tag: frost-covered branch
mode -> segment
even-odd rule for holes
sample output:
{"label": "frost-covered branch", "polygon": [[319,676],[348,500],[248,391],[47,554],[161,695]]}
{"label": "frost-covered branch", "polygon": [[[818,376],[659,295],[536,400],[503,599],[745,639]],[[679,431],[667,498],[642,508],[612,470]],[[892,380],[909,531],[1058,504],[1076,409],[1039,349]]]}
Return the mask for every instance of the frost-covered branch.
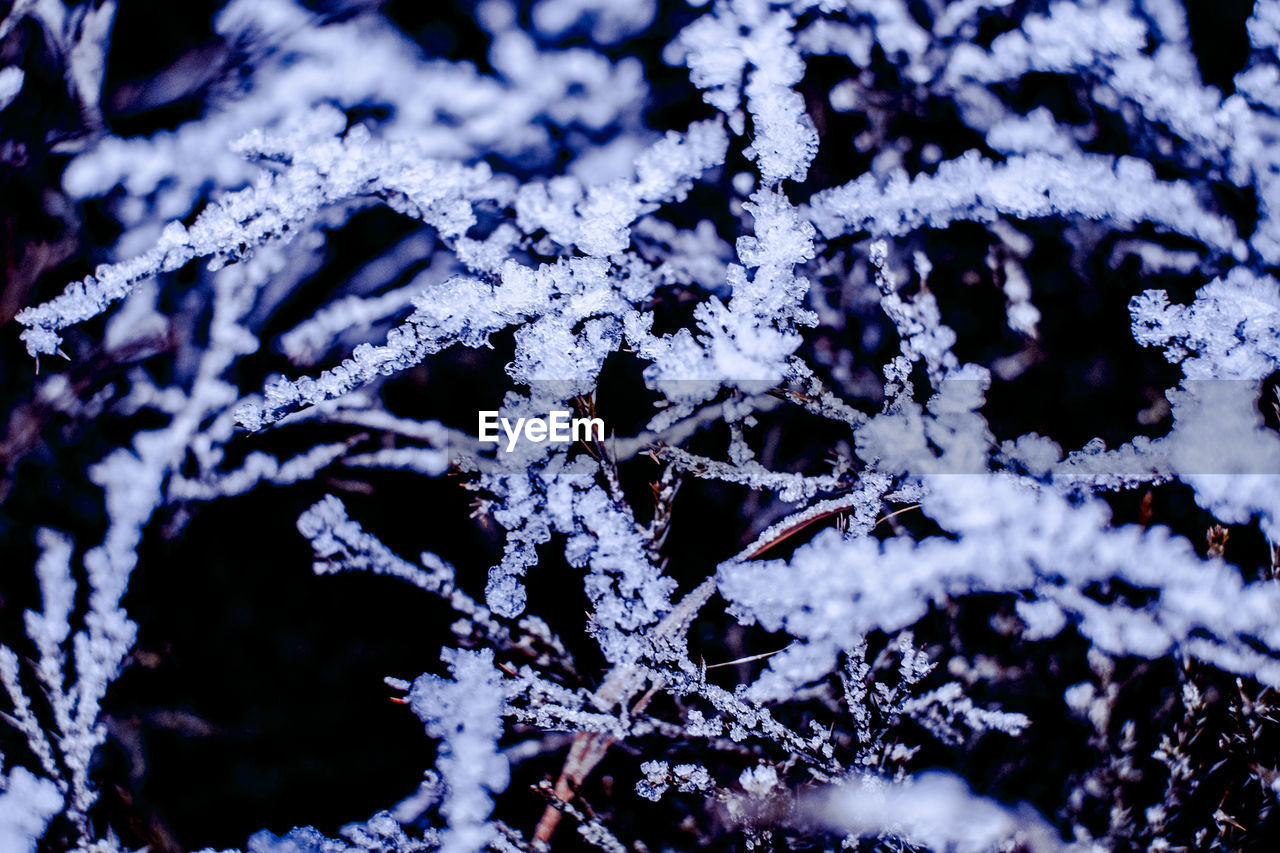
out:
{"label": "frost-covered branch", "polygon": [[[838,650],[851,647],[869,630],[895,631],[915,623],[933,605],[968,593],[1028,591],[1056,605],[1092,642],[1109,653],[1156,657],[1179,648],[1230,671],[1246,672],[1271,684],[1280,683],[1280,637],[1265,614],[1278,603],[1280,590],[1268,583],[1245,584],[1235,568],[1197,558],[1189,543],[1160,528],[1109,527],[1107,511],[1094,500],[1076,506],[1052,489],[1037,489],[997,475],[947,475],[931,479],[921,509],[957,538],[846,539],[826,530],[786,562],[726,563],[719,568],[718,585],[738,619],[791,634],[805,642],[776,656],[747,694],[758,701],[776,700],[833,668]],[[1118,601],[1104,605],[1088,597],[1090,585],[1113,579],[1157,593],[1149,603],[1130,606]]]}
{"label": "frost-covered branch", "polygon": [[68,286],[62,295],[39,307],[23,310],[17,319],[30,328],[22,336],[31,355],[56,353],[60,340],[56,331],[98,315],[114,302],[126,296],[139,281],[175,269],[196,258],[209,257],[212,270],[245,256],[258,246],[273,240],[287,240],[324,206],[360,196],[380,195],[394,208],[433,224],[445,238],[461,235],[473,222],[472,201],[503,197],[505,192],[485,165],[469,167],[422,157],[412,144],[373,141],[367,129],[357,126],[340,138],[334,138],[345,126],[345,116],[330,109],[313,112],[300,126],[281,136],[252,132],[236,143],[242,155],[281,161],[287,166],[279,175],[262,174],[253,187],[228,194],[205,209],[189,229],[178,222],[170,222],[153,248],[136,258],[117,264],[99,266],[94,275]]}
{"label": "frost-covered branch", "polygon": [[441,657],[449,667],[453,681],[425,673],[415,681],[408,697],[410,706],[426,725],[428,734],[443,741],[437,764],[447,789],[439,810],[449,825],[442,835],[440,850],[444,853],[469,853],[483,849],[494,832],[486,821],[492,808],[491,796],[505,790],[509,779],[508,764],[496,747],[502,732],[501,715],[507,693],[501,674],[494,668],[492,649],[476,651],[446,650]]}

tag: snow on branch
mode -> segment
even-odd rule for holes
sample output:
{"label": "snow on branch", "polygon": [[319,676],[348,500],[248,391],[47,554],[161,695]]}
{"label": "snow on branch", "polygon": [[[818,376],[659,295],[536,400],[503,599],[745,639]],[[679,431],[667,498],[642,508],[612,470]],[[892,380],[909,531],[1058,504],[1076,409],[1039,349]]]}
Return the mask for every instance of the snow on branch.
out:
{"label": "snow on branch", "polygon": [[278,175],[263,173],[253,187],[229,194],[206,208],[189,229],[178,222],[169,223],[154,248],[127,262],[100,266],[93,276],[72,284],[55,300],[19,312],[18,320],[29,327],[22,335],[31,356],[56,353],[60,340],[57,331],[102,313],[110,304],[126,296],[140,280],[176,269],[195,258],[210,257],[212,270],[242,258],[270,240],[287,240],[324,206],[362,196],[379,195],[393,208],[431,223],[445,237],[458,237],[475,221],[471,203],[480,199],[503,198],[506,192],[485,165],[468,166],[420,157],[409,142],[375,142],[361,125],[338,137],[346,118],[330,108],[316,111],[301,126],[280,137],[253,131],[237,144],[242,154],[282,162],[287,167]]}
{"label": "snow on branch", "polygon": [[531,183],[520,188],[516,198],[517,224],[526,234],[544,229],[550,238],[567,249],[576,246],[591,257],[606,257],[622,251],[631,243],[630,227],[637,219],[664,203],[683,200],[700,174],[723,162],[728,143],[723,127],[717,120],[692,123],[685,134],[671,132],[641,153],[635,163],[634,179],[620,178],[607,184],[584,188],[578,179],[570,176],[558,177],[546,185]]}
{"label": "snow on branch", "polygon": [[499,648],[507,649],[514,645],[509,628],[494,619],[489,610],[479,605],[455,584],[455,568],[434,553],[421,552],[418,565],[412,564],[397,555],[378,539],[348,517],[345,505],[333,495],[327,495],[297,518],[297,530],[310,541],[317,558],[312,567],[318,575],[341,571],[362,571],[399,578],[443,598],[464,620],[455,626],[456,633],[478,633]]}
{"label": "snow on branch", "polygon": [[[956,538],[845,539],[829,529],[798,549],[789,561],[722,563],[717,574],[719,588],[740,621],[791,634],[804,642],[771,658],[769,669],[747,691],[757,701],[777,700],[833,668],[839,649],[852,647],[869,630],[896,631],[917,622],[932,605],[973,592],[1029,592],[1062,610],[1095,645],[1111,654],[1157,657],[1177,648],[1228,670],[1248,674],[1273,685],[1280,684],[1280,633],[1270,615],[1280,603],[1280,589],[1269,583],[1244,583],[1236,569],[1220,562],[1200,560],[1188,542],[1161,528],[1109,527],[1106,508],[1094,499],[1077,505],[1050,489],[1032,487],[1000,475],[948,475],[930,478],[921,509]],[[1157,594],[1149,603],[1131,606],[1119,601],[1105,605],[1088,596],[1089,586],[1113,578]]]}
{"label": "snow on branch", "polygon": [[47,779],[42,779],[19,767],[10,772],[7,778],[0,774],[0,848],[10,853],[33,853],[51,818],[59,812],[62,806],[62,800],[55,785]]}
{"label": "snow on branch", "polygon": [[989,799],[975,795],[962,780],[948,773],[926,773],[899,781],[857,776],[806,797],[802,807],[810,818],[857,838],[874,839],[888,834],[912,845],[958,853],[983,853],[1008,846],[1037,853],[1085,848],[1061,843],[1055,830],[1030,808],[1010,809]]}
{"label": "snow on branch", "polygon": [[1048,155],[1035,152],[995,164],[973,151],[939,165],[936,173],[909,177],[904,170],[894,171],[884,183],[870,172],[842,187],[818,192],[810,201],[809,216],[828,238],[850,232],[869,232],[873,235],[899,236],[921,228],[944,228],[956,219],[990,223],[1005,215],[1020,218],[1078,215],[1091,219],[1107,219],[1122,227],[1148,221],[1173,232],[1189,235],[1218,251],[1242,257],[1245,250],[1231,222],[1202,208],[1191,185],[1182,181],[1159,181],[1150,163],[1130,157],[1114,158],[1089,154]]}
{"label": "snow on branch", "polygon": [[[615,318],[648,292],[648,287],[631,293],[614,280],[609,261],[589,256],[531,269],[508,259],[495,276],[500,283],[464,276],[455,276],[414,300],[418,310],[388,334],[385,345],[360,344],[339,367],[324,372],[318,379],[280,380],[265,388],[263,403],[247,402],[236,411],[240,424],[253,431],[271,424],[291,410],[337,397],[377,377],[403,370],[452,345],[482,347],[493,333],[532,319],[538,320],[519,331],[513,374],[524,382],[546,379],[579,382],[577,394],[586,391],[607,354],[621,345],[621,330]],[[727,142],[717,122],[692,124],[686,135],[670,134],[639,156],[633,180],[624,180],[590,191],[583,201],[572,178],[548,188],[527,184],[514,203],[523,227],[547,229],[553,238],[570,243],[585,241],[584,252],[606,255],[622,251],[629,242],[629,225],[659,204],[684,197],[696,176],[723,160]],[[581,332],[572,331],[585,320],[589,322]]]}
{"label": "snow on branch", "polygon": [[[1137,106],[1146,122],[1164,124],[1192,151],[1205,156],[1221,156],[1247,128],[1248,120],[1234,105],[1224,104],[1219,91],[1203,85],[1186,33],[1185,10],[1161,3],[1162,44],[1155,52],[1148,49],[1151,28],[1147,16],[1127,2],[1056,2],[1049,7],[1047,14],[1028,15],[1020,29],[997,36],[986,51],[974,44],[961,44],[954,52],[944,73],[951,86],[971,82],[988,85],[1014,80],[1032,72],[1085,75],[1106,81],[1094,96],[1100,106],[1116,110],[1120,97]],[[1134,113],[1122,109],[1121,116],[1131,121]]]}
{"label": "snow on branch", "polygon": [[501,673],[495,668],[492,650],[469,651],[445,649],[441,659],[449,666],[453,681],[429,674],[421,675],[414,683],[408,697],[411,708],[425,724],[428,735],[443,740],[437,766],[447,788],[440,810],[449,825],[442,835],[440,850],[444,853],[475,853],[485,848],[495,830],[486,822],[492,808],[491,796],[504,791],[510,778],[506,760],[497,750],[497,743],[502,733],[502,714],[507,698]]}
{"label": "snow on branch", "polygon": [[297,827],[280,837],[264,829],[250,837],[245,848],[246,853],[390,853],[429,853],[439,849],[439,831],[428,826],[419,837],[408,834],[392,812],[382,811],[362,823],[347,824],[339,831],[340,839],[328,837],[311,826]]}
{"label": "snow on branch", "polygon": [[317,107],[332,105],[346,111],[372,106],[385,108],[387,116],[377,120],[381,138],[407,140],[426,158],[470,160],[495,152],[510,158],[552,159],[557,133],[580,126],[599,132],[614,126],[632,127],[648,92],[637,61],[629,57],[615,63],[595,51],[578,48],[542,51],[500,11],[503,3],[490,3],[483,18],[495,35],[489,57],[495,73],[483,73],[469,62],[450,62],[422,56],[422,49],[382,16],[355,5],[343,15],[322,16],[296,0],[232,0],[213,18],[214,29],[226,43],[245,47],[251,62],[236,67],[251,74],[235,84],[239,91],[200,118],[148,138],[107,136],[73,161],[63,180],[68,192],[78,198],[108,195],[118,185],[137,203],[115,205],[114,212],[130,230],[121,249],[127,256],[143,249],[163,222],[187,215],[202,196],[212,175],[220,188],[236,188],[254,181],[254,169],[230,150],[230,144],[252,130],[281,128]]}
{"label": "snow on branch", "polygon": [[694,309],[699,335],[685,328],[657,340],[645,332],[639,351],[654,362],[645,372],[646,382],[687,407],[710,398],[724,384],[762,391],[791,374],[790,357],[801,341],[796,327],[815,325],[817,316],[801,307],[810,283],[795,273],[796,266],[814,258],[814,227],[801,218],[781,190],[759,189],[744,206],[754,220],[754,235],[739,237],[736,247],[741,264],[727,267],[732,296],[727,306],[714,296]]}
{"label": "snow on branch", "polygon": [[794,17],[787,11],[769,9],[769,4],[745,0],[718,0],[712,12],[691,24],[667,50],[667,61],[687,63],[692,83],[706,90],[703,99],[728,116],[732,132],[742,135],[746,122],[739,103],[744,96],[753,120],[754,139],[745,153],[755,160],[766,185],[772,186],[784,179],[803,180],[817,148],[817,134],[805,110],[803,97],[790,88],[801,81],[805,63],[793,44]]}
{"label": "snow on branch", "polygon": [[1129,301],[1134,337],[1142,346],[1162,346],[1169,361],[1180,363],[1187,380],[1261,380],[1280,364],[1280,283],[1270,276],[1260,276],[1242,268],[1235,268],[1225,277],[1215,279],[1200,289],[1191,305],[1171,305],[1165,291],[1148,290]]}

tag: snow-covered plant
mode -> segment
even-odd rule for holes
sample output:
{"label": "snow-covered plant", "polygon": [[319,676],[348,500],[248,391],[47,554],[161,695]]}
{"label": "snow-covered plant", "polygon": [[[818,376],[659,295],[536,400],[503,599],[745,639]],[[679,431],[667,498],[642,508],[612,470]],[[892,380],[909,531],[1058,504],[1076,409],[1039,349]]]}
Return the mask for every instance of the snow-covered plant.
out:
{"label": "snow-covered plant", "polygon": [[[287,609],[305,610],[315,589],[291,573],[309,546],[315,573],[375,590],[324,631],[354,647],[368,618],[411,631],[410,663],[374,660],[387,681],[343,685],[345,695],[390,697],[437,753],[380,812],[308,813],[244,838],[247,851],[528,851],[579,843],[610,850],[788,847],[906,850],[1242,848],[1276,829],[1275,690],[1280,689],[1280,407],[1280,1],[1256,0],[1226,60],[1193,33],[1180,0],[712,0],[491,0],[411,13],[393,3],[231,0],[216,9],[207,39],[139,80],[120,80],[137,23],[112,3],[18,0],[0,22],[0,161],[31,193],[5,195],[8,345],[5,375],[11,417],[1,449],[8,575],[34,555],[34,583],[5,586],[0,678],[9,699],[0,792],[2,850],[199,847],[135,805],[148,751],[117,696],[155,664],[146,614],[185,607],[147,590],[202,585],[174,558],[209,513],[232,519],[211,540],[291,592]],[[73,107],[75,129],[38,124],[50,92]],[[169,725],[222,737],[196,715],[168,710]],[[53,242],[25,220],[56,217],[72,236]],[[605,426],[557,440],[557,416]],[[184,101],[199,107],[162,114],[139,133],[137,115]],[[254,620],[283,624],[290,616],[250,602]],[[254,491],[283,496],[259,516]],[[289,760],[323,765],[320,747]],[[1209,760],[1214,737],[1231,761]]]}

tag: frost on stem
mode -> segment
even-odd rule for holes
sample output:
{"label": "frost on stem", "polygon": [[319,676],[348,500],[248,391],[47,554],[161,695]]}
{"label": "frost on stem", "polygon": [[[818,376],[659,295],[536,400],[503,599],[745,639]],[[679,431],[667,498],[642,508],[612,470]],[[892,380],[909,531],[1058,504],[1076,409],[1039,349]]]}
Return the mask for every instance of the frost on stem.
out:
{"label": "frost on stem", "polygon": [[726,115],[735,134],[744,133],[745,119],[739,103],[744,96],[753,120],[754,139],[745,153],[756,161],[764,182],[771,187],[784,179],[803,180],[819,142],[811,120],[805,112],[803,97],[790,88],[800,82],[806,64],[792,43],[795,18],[787,11],[770,9],[770,4],[746,0],[718,0],[711,13],[689,25],[667,51],[667,61],[687,63],[692,83],[706,91],[703,99]]}
{"label": "frost on stem", "polygon": [[448,62],[423,56],[421,48],[382,16],[356,6],[343,15],[321,16],[295,0],[232,0],[214,18],[214,29],[227,43],[247,45],[254,60],[243,68],[252,74],[233,98],[223,100],[200,118],[147,138],[107,136],[73,161],[63,179],[66,190],[77,198],[107,196],[118,186],[127,196],[111,208],[128,230],[120,248],[124,257],[144,250],[164,222],[186,216],[203,196],[211,178],[218,189],[231,189],[253,182],[256,171],[230,149],[231,143],[253,130],[278,130],[316,107],[330,104],[343,110],[382,106],[387,116],[376,120],[381,138],[411,140],[423,157],[466,161],[494,153],[506,158],[552,159],[556,154],[555,136],[581,127],[598,134],[616,127],[631,127],[647,93],[638,62],[628,58],[616,63],[588,49],[538,50],[530,38],[501,13],[502,3],[487,4],[497,13],[478,17],[494,36],[489,58],[496,74],[484,74],[469,62]]}
{"label": "frost on stem", "polygon": [[14,853],[33,853],[51,818],[62,809],[62,800],[55,785],[50,780],[38,778],[20,766],[6,776],[0,775],[0,849]]}
{"label": "frost on stem", "polygon": [[1091,219],[1107,219],[1122,227],[1148,221],[1170,232],[1188,235],[1221,252],[1244,254],[1232,222],[1202,209],[1192,186],[1184,181],[1158,181],[1150,164],[1132,157],[1115,158],[1088,154],[1057,156],[1035,153],[1010,158],[999,164],[981,158],[975,150],[941,164],[935,173],[909,177],[905,171],[895,171],[885,181],[869,173],[844,186],[816,193],[810,203],[810,217],[828,239],[847,232],[869,232],[874,236],[899,236],[923,228],[942,228],[959,219],[991,224],[999,217],[1032,218],[1054,215],[1076,215]]}
{"label": "frost on stem", "polygon": [[447,788],[439,811],[449,825],[442,835],[440,850],[444,853],[474,853],[483,849],[494,832],[486,821],[492,808],[492,796],[505,790],[509,777],[507,762],[497,750],[497,742],[502,733],[502,714],[507,700],[502,675],[494,668],[493,650],[467,651],[446,649],[441,656],[453,676],[452,681],[429,674],[422,675],[414,683],[408,697],[411,708],[423,721],[430,736],[442,739],[441,753],[436,763]]}
{"label": "frost on stem", "polygon": [[686,404],[705,401],[723,385],[738,385],[758,391],[776,383],[789,373],[789,358],[801,342],[797,327],[815,325],[816,317],[801,306],[808,289],[808,280],[795,274],[796,266],[814,258],[814,228],[802,219],[781,191],[760,189],[744,207],[754,219],[754,235],[739,237],[736,248],[741,263],[728,266],[728,280],[732,295],[727,305],[713,296],[694,311],[699,333],[695,335],[684,327],[674,334],[648,342],[640,351],[655,362],[645,372],[646,382],[672,400]]}
{"label": "frost on stem", "polygon": [[[482,347],[495,332],[533,320],[519,332],[514,375],[527,383],[542,379],[581,380],[575,394],[587,391],[605,356],[621,344],[621,328],[616,319],[650,291],[619,287],[607,260],[587,256],[531,269],[508,259],[496,271],[497,282],[457,275],[414,300],[418,310],[389,334],[384,345],[361,344],[343,364],[313,379],[281,380],[266,387],[263,403],[246,403],[236,411],[239,422],[252,431],[272,423],[293,409],[332,399],[383,375],[403,370],[452,345]],[[723,160],[726,142],[722,129],[713,121],[693,124],[686,135],[670,134],[637,158],[634,177],[590,190],[584,199],[577,181],[567,178],[546,188],[531,184],[521,189],[515,203],[520,224],[528,229],[545,228],[552,238],[570,245],[578,243],[589,256],[619,253],[629,244],[629,225],[659,204],[683,197],[698,174]]]}
{"label": "frost on stem", "polygon": [[264,829],[250,837],[245,849],[247,853],[389,853],[429,853],[439,849],[439,832],[430,826],[423,831],[421,837],[409,834],[391,812],[381,811],[365,822],[348,824],[339,831],[340,839],[329,838],[311,826],[298,827],[279,837]]}
{"label": "frost on stem", "polygon": [[1131,299],[1130,306],[1134,336],[1139,344],[1163,348],[1168,361],[1180,364],[1188,380],[1262,380],[1280,364],[1280,286],[1272,276],[1260,276],[1242,268],[1237,268],[1201,287],[1191,305],[1171,305],[1165,291],[1149,290]]}
{"label": "frost on stem", "polygon": [[[1199,559],[1188,542],[1161,528],[1111,527],[1106,509],[1095,499],[1076,505],[1051,489],[1038,489],[998,475],[948,475],[930,478],[921,509],[955,538],[889,539],[882,543],[870,538],[845,539],[828,530],[797,550],[788,562],[722,563],[717,576],[719,587],[740,622],[756,622],[769,631],[783,630],[804,641],[770,659],[769,667],[746,694],[757,701],[776,701],[833,669],[839,649],[852,647],[867,631],[896,631],[917,622],[934,603],[971,593],[1025,591],[1057,607],[1098,647],[1112,654],[1158,657],[1180,649],[1230,671],[1245,673],[1271,684],[1280,684],[1280,667],[1275,664],[1280,635],[1267,613],[1280,604],[1280,589],[1266,582],[1244,583],[1235,567]],[[1121,601],[1104,604],[1089,596],[1091,585],[1110,578],[1156,593],[1149,602],[1130,606]]]}
{"label": "frost on stem", "polygon": [[19,321],[30,328],[22,335],[31,356],[56,353],[60,340],[57,331],[102,313],[110,304],[126,296],[139,281],[175,269],[196,258],[209,257],[211,270],[251,254],[256,247],[274,240],[287,240],[326,205],[361,196],[380,195],[393,207],[435,226],[444,237],[458,237],[475,221],[471,203],[481,199],[501,198],[505,192],[484,165],[472,167],[421,157],[412,144],[374,141],[367,130],[359,125],[341,137],[336,136],[345,125],[345,116],[331,109],[321,109],[285,135],[247,134],[237,145],[242,154],[285,164],[280,174],[262,173],[252,187],[226,195],[206,208],[188,229],[178,222],[168,224],[154,248],[127,262],[100,266],[93,276],[72,284],[56,299],[18,314]]}
{"label": "frost on stem", "polygon": [[930,773],[900,781],[887,782],[871,778],[856,777],[807,797],[801,807],[810,817],[857,838],[871,839],[888,835],[931,850],[949,850],[958,853],[982,853],[1009,845],[1039,853],[1069,849],[1059,840],[1057,832],[1031,809],[1010,809],[997,802],[973,794],[962,780],[947,773]]}
{"label": "frost on stem", "polygon": [[[479,605],[455,584],[455,568],[431,552],[421,552],[418,566],[398,556],[376,537],[364,531],[360,524],[348,517],[345,505],[333,495],[328,495],[304,512],[297,520],[298,531],[309,540],[317,558],[312,567],[317,574],[327,574],[339,571],[364,571],[398,578],[444,599],[463,618],[454,631],[469,636],[473,631],[500,649],[511,648],[513,641],[509,629],[495,620],[489,610]],[[547,636],[549,643],[559,642]]]}

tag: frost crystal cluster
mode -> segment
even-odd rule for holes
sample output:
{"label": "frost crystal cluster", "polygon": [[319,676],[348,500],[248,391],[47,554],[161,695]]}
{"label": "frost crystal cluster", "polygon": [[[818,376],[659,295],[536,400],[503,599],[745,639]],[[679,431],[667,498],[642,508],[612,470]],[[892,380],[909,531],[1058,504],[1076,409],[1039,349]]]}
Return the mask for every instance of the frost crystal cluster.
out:
{"label": "frost crystal cluster", "polygon": [[[1002,850],[1247,849],[1280,828],[1280,395],[1280,1],[1255,0],[1227,45],[1179,0],[493,0],[412,11],[397,2],[230,0],[175,61],[137,65],[139,22],[112,1],[17,0],[0,23],[0,154],[7,182],[47,186],[6,196],[6,406],[0,509],[6,551],[0,668],[9,730],[0,742],[0,851],[197,849],[225,836],[176,830],[196,790],[148,788],[150,730],[232,740],[271,718],[281,730],[345,701],[414,723],[398,743],[367,720],[270,757],[314,769],[340,759],[329,737],[363,741],[359,764],[399,793],[363,813],[362,786],[264,828],[227,810],[217,822],[253,853],[716,849]],[[246,685],[279,654],[318,673],[368,651],[362,631],[402,630],[397,654],[323,699],[297,673],[295,711],[258,711],[240,735],[146,679],[170,666],[164,615],[192,605],[155,590],[199,592],[207,576],[172,555],[210,548],[278,598],[234,600],[219,618],[279,627],[279,648],[236,650]],[[554,413],[607,426],[571,441],[481,442],[475,423],[536,423]],[[308,642],[285,634],[329,585],[352,591],[347,610]],[[65,126],[37,135],[41,103],[66,102]],[[55,217],[68,237],[35,236],[30,216]],[[233,682],[216,689],[256,709],[266,705]],[[124,710],[141,691],[154,708]]]}

